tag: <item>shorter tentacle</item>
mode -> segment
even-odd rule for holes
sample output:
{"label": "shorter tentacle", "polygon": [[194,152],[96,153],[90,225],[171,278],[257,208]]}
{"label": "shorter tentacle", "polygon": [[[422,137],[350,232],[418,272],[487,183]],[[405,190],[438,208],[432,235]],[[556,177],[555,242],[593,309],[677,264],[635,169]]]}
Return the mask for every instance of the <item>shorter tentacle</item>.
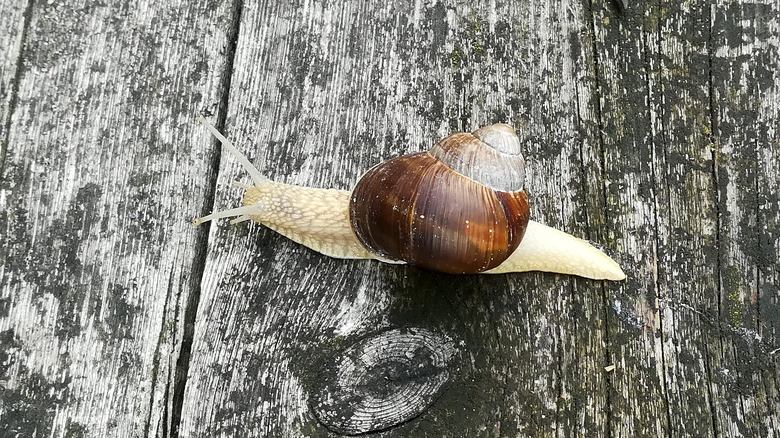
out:
{"label": "shorter tentacle", "polygon": [[257,208],[252,205],[244,205],[244,206],[232,209],[216,212],[203,217],[198,218],[193,220],[193,224],[197,226],[205,222],[217,219],[223,218],[227,218],[237,216],[242,217],[246,216],[247,219],[256,212]]}

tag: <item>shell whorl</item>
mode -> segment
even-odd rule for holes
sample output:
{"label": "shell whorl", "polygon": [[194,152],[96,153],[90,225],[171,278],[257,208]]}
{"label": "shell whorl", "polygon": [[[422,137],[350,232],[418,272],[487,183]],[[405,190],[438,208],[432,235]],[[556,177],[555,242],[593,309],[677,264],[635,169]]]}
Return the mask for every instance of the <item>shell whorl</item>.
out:
{"label": "shell whorl", "polygon": [[360,179],[352,193],[349,209],[350,220],[355,237],[368,251],[384,259],[404,262],[430,270],[456,274],[470,274],[492,269],[508,258],[520,243],[529,220],[529,208],[526,195],[522,188],[523,179],[522,156],[519,151],[520,143],[510,126],[494,125],[477,130],[471,134],[454,134],[441,141],[430,151],[397,157],[373,167]]}
{"label": "shell whorl", "polygon": [[514,192],[523,190],[524,182],[524,159],[522,155],[520,142],[512,127],[505,124],[496,124],[483,127],[471,133],[456,133],[441,140],[428,152],[457,172],[492,189],[508,192]]}

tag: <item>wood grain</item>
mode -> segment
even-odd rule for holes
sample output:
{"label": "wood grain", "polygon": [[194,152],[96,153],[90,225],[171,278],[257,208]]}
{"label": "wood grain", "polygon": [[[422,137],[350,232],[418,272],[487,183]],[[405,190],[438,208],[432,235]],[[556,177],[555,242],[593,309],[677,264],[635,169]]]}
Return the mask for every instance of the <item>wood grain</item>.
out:
{"label": "wood grain", "polygon": [[[776,126],[778,121],[777,106],[778,74],[765,68],[771,62],[779,62],[780,42],[770,37],[769,30],[779,26],[780,8],[775,2],[760,2],[745,4],[722,2],[712,13],[711,83],[712,91],[712,142],[715,153],[720,250],[719,259],[719,319],[723,340],[720,345],[721,362],[716,370],[719,401],[717,412],[717,427],[726,435],[768,435],[780,429],[775,407],[763,396],[764,391],[777,392],[778,381],[775,367],[767,368],[770,350],[766,345],[775,345],[780,317],[771,303],[777,299],[777,282],[768,288],[764,282],[767,272],[776,271],[778,264],[777,251],[766,247],[766,242],[778,242],[775,225],[780,215],[777,195],[766,190],[776,185],[778,171]],[[745,23],[736,29],[729,25],[734,22]]]}
{"label": "wood grain", "polygon": [[[780,129],[780,8],[774,0],[475,2],[448,0],[237,2],[66,2],[2,2],[0,13],[0,140],[4,157],[0,173],[0,436],[316,437],[356,430],[321,409],[357,414],[360,430],[383,429],[371,436],[519,437],[524,436],[778,436],[780,395]],[[542,273],[453,277],[369,260],[333,260],[295,244],[258,224],[218,222],[196,229],[191,218],[239,205],[241,193],[230,181],[250,182],[243,170],[194,119],[200,112],[213,121],[267,177],[285,183],[348,190],[368,168],[387,158],[427,149],[444,136],[499,121],[513,125],[523,141],[532,219],[593,241],[619,262],[629,278],[620,284]],[[351,354],[391,333],[430,333],[445,340],[448,361],[432,363],[437,347],[414,347],[406,356],[353,368]],[[412,411],[391,391],[433,381],[442,386],[417,398]],[[345,369],[360,377],[349,383],[335,379]],[[363,408],[381,406],[374,423]],[[359,385],[360,400],[350,398],[350,385]]]}
{"label": "wood grain", "polygon": [[16,94],[15,89],[20,68],[20,57],[22,46],[24,30],[27,25],[24,14],[27,7],[27,2],[19,1],[8,1],[0,4],[0,29],[5,29],[0,34],[0,45],[3,49],[0,61],[0,169],[2,169],[8,143],[8,129],[10,121],[10,108]]}
{"label": "wood grain", "polygon": [[590,86],[596,96],[601,96],[594,104],[596,108],[589,122],[599,128],[593,130],[593,135],[602,145],[603,172],[608,183],[601,191],[594,189],[588,198],[614,206],[607,214],[608,227],[622,257],[619,261],[630,270],[626,283],[611,287],[607,299],[610,310],[605,319],[610,361],[616,368],[610,373],[609,414],[609,431],[614,436],[657,436],[660,430],[669,431],[668,388],[664,381],[666,364],[664,358],[661,316],[656,302],[661,293],[659,289],[659,253],[657,235],[660,224],[657,205],[658,189],[654,179],[661,161],[653,147],[661,142],[657,129],[658,114],[649,104],[657,100],[661,88],[657,80],[657,56],[658,11],[655,5],[633,8],[626,12],[620,21],[613,20],[609,9],[594,5],[592,19],[593,39],[590,47],[596,54],[593,79]]}
{"label": "wood grain", "polygon": [[227,12],[206,2],[96,4],[88,1],[33,3],[21,51],[17,51],[21,68],[15,74],[7,146],[0,184],[0,231],[3,242],[0,254],[2,372],[0,392],[0,436],[135,436],[164,434],[171,425],[174,381],[185,322],[183,313],[200,276],[192,268],[198,265],[198,235],[188,222],[210,192],[211,157],[189,146],[197,131],[193,115],[218,98],[226,57],[219,55],[229,29],[219,17]]}

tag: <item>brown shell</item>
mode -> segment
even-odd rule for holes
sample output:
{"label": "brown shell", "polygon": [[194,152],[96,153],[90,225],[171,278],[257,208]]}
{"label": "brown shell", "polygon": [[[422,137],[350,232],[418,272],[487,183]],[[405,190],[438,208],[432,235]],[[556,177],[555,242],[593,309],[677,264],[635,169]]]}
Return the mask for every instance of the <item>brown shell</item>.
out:
{"label": "brown shell", "polygon": [[522,155],[520,142],[511,126],[503,124],[495,124],[478,129],[472,133],[459,133],[453,134],[439,141],[429,152],[454,170],[493,189],[510,192],[523,190],[524,182],[524,160]]}
{"label": "brown shell", "polygon": [[[352,193],[349,210],[352,227],[359,241],[372,253],[384,258],[401,261],[430,270],[458,274],[477,273],[494,268],[504,261],[519,245],[529,220],[529,208],[525,192],[495,190],[456,171],[428,152],[423,152],[393,159],[374,167],[363,176]],[[439,143],[449,141],[451,136]]]}

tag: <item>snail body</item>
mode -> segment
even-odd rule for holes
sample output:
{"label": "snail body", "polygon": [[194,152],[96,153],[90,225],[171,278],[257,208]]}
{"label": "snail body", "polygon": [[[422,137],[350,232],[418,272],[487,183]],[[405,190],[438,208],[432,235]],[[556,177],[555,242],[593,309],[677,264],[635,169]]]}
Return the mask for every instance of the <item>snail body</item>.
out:
{"label": "snail body", "polygon": [[264,177],[233,145],[202,117],[197,117],[237,159],[252,177],[253,185],[233,184],[246,190],[242,207],[214,213],[195,220],[195,225],[218,218],[235,217],[231,223],[253,219],[297,242],[328,256],[349,259],[373,259],[393,263],[406,263],[426,269],[455,274],[521,272],[536,270],[576,275],[597,279],[623,280],[626,276],[613,260],[585,241],[529,220],[528,198],[524,190],[524,165],[519,142],[511,126],[500,124],[484,127],[470,134],[456,133],[441,140],[430,151],[398,157],[377,165],[364,174],[352,191],[303,187],[273,182]]}

